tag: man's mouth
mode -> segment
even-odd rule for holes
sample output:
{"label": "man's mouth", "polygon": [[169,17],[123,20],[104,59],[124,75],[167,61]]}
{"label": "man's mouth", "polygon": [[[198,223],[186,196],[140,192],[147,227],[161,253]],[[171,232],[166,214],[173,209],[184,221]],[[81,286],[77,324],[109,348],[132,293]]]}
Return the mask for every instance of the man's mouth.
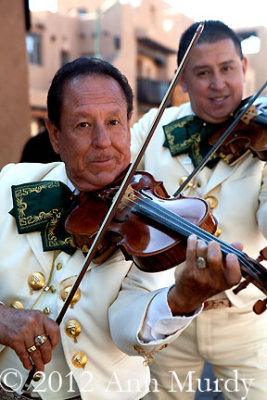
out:
{"label": "man's mouth", "polygon": [[229,96],[216,96],[218,97],[214,97],[210,98],[211,101],[220,103],[221,102],[225,101],[228,97]]}

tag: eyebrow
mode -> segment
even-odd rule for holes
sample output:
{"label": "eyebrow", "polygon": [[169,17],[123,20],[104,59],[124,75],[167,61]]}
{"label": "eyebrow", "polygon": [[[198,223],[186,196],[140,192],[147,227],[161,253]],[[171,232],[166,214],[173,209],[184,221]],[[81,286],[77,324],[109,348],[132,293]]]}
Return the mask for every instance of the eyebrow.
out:
{"label": "eyebrow", "polygon": [[[193,66],[193,71],[195,71],[206,68],[210,68],[210,65],[205,65],[206,64],[202,65],[198,65],[194,67]],[[231,60],[224,61],[219,64],[221,66],[232,64],[235,62],[233,59],[229,59]]]}
{"label": "eyebrow", "polygon": [[[85,118],[91,115],[90,109],[89,112],[81,110],[75,110],[77,111],[72,111],[72,114],[76,116],[83,117]],[[110,114],[118,113],[121,112],[121,107],[117,106],[119,105],[114,105],[114,107],[105,112],[109,115]],[[93,109],[95,109],[94,107]]]}

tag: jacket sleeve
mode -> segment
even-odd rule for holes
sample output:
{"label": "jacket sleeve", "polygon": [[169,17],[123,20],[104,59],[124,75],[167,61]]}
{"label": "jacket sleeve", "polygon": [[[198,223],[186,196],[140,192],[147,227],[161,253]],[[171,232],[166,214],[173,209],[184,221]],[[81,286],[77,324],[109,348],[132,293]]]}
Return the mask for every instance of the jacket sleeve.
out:
{"label": "jacket sleeve", "polygon": [[131,355],[142,355],[148,362],[153,359],[153,355],[177,338],[180,334],[190,323],[192,318],[185,323],[182,328],[169,335],[161,339],[155,339],[146,341],[142,339],[141,333],[147,314],[148,307],[157,294],[166,287],[173,283],[174,279],[174,269],[161,272],[151,273],[142,272],[133,265],[128,274],[123,281],[121,289],[117,298],[111,306],[109,310],[109,316],[111,335],[114,342],[124,353]]}

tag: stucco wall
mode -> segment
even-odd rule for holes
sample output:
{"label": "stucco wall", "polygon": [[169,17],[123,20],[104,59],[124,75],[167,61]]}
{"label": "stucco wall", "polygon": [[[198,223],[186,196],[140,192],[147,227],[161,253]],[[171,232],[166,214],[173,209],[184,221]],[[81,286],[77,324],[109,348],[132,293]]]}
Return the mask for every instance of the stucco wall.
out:
{"label": "stucco wall", "polygon": [[1,0],[0,5],[0,50],[1,54],[0,73],[0,85],[1,89],[0,96],[0,169],[4,165],[10,162],[16,162],[19,160],[23,146],[30,134],[30,113],[28,89],[28,73],[25,42],[25,31],[24,0]]}

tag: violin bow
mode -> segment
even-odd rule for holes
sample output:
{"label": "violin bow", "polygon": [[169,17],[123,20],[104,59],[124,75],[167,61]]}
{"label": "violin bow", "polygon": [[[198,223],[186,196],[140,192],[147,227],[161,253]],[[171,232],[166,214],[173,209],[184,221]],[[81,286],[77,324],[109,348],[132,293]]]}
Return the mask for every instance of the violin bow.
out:
{"label": "violin bow", "polygon": [[[173,79],[159,107],[149,132],[142,147],[133,163],[131,165],[116,195],[116,197],[105,217],[96,235],[87,255],[81,270],[68,295],[60,312],[56,320],[57,324],[60,325],[65,314],[89,266],[93,260],[97,250],[113,218],[130,182],[153,135],[163,113],[167,105],[169,99],[174,89],[180,75],[184,68],[185,64],[192,49],[195,45],[204,28],[204,22],[202,21],[198,26],[190,43],[178,68],[177,69]],[[22,390],[29,392],[30,390],[30,385],[35,373],[35,367],[33,366],[23,387]]]}
{"label": "violin bow", "polygon": [[241,109],[232,123],[223,134],[202,160],[187,178],[173,195],[175,197],[179,195],[188,184],[205,166],[213,154],[214,154],[224,141],[230,134],[239,122],[244,115],[249,109],[254,102],[259,96],[267,86],[267,80],[258,91],[258,92],[249,99],[245,106]]}

